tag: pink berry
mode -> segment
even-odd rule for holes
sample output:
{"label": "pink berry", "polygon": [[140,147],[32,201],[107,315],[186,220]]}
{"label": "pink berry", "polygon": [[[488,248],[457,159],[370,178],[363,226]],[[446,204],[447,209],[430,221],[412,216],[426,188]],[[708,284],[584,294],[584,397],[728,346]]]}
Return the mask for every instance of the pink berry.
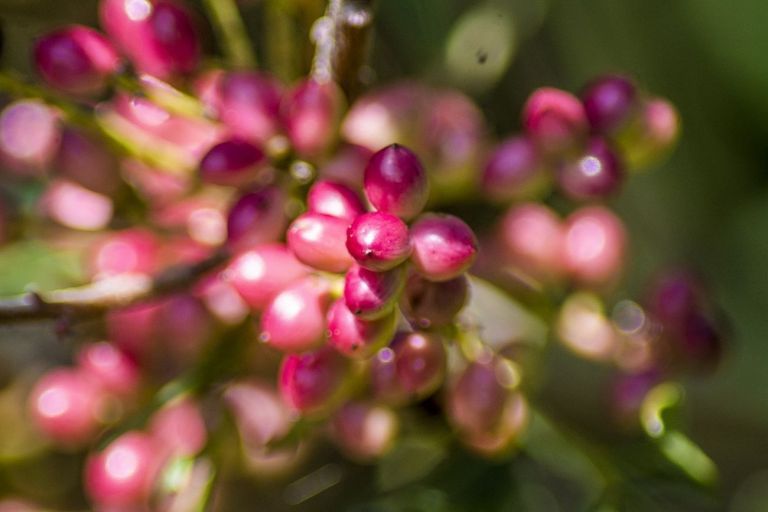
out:
{"label": "pink berry", "polygon": [[431,394],[441,386],[445,377],[447,360],[445,348],[442,341],[439,337],[424,333],[401,333],[393,341],[391,347],[394,352],[397,376],[403,388],[411,397],[422,398]]}
{"label": "pink berry", "polygon": [[344,219],[352,223],[357,217],[365,212],[365,207],[357,193],[346,185],[339,183],[325,180],[321,180],[314,183],[308,192],[307,197],[307,206],[309,211]]}
{"label": "pink berry", "polygon": [[92,191],[72,181],[60,179],[51,182],[40,198],[40,207],[49,218],[60,224],[69,228],[87,231],[95,231],[103,229],[107,226],[113,215],[113,201],[108,197]]}
{"label": "pink berry", "polygon": [[149,353],[155,341],[158,304],[154,303],[145,303],[110,311],[106,316],[106,326],[108,339],[121,349],[125,351],[132,357],[137,358],[140,362]]}
{"label": "pink berry", "polygon": [[285,212],[286,199],[282,190],[275,186],[267,186],[251,192],[247,192],[238,198],[230,208],[227,219],[227,230],[228,244],[235,248],[247,248],[267,242],[273,242],[281,238],[287,223]]}
{"label": "pink berry", "polygon": [[291,250],[298,260],[307,265],[319,270],[338,273],[345,272],[354,262],[345,245],[348,221],[340,218],[313,212],[308,212],[299,216],[290,226],[287,233],[287,243]]}
{"label": "pink berry", "polygon": [[493,359],[489,361],[473,362],[467,365],[449,391],[447,405],[451,421],[461,431],[481,433],[494,430],[499,422],[509,394],[508,384],[503,383],[502,366],[498,360]]}
{"label": "pink berry", "polygon": [[46,436],[55,441],[67,445],[78,445],[90,440],[96,433],[99,428],[104,396],[97,382],[80,370],[62,368],[51,371],[43,376],[34,387],[29,398],[30,413],[35,424]]}
{"label": "pink berry", "polygon": [[463,431],[461,438],[465,445],[482,455],[488,457],[499,456],[505,454],[515,447],[519,439],[527,427],[530,417],[530,410],[527,402],[521,393],[513,392],[509,397],[503,409],[498,423],[494,429],[480,432],[476,431]]}
{"label": "pink berry", "polygon": [[161,302],[156,314],[155,325],[158,342],[162,344],[163,349],[168,351],[177,366],[186,363],[196,358],[214,333],[215,325],[211,314],[201,299],[189,293],[179,293],[166,298]]}
{"label": "pink berry", "polygon": [[346,356],[365,359],[369,358],[381,348],[387,345],[394,335],[397,323],[397,317],[394,310],[375,320],[363,320],[354,315],[348,308],[343,299],[339,299],[331,307],[328,312],[328,333],[330,345]]}
{"label": "pink berry", "polygon": [[490,156],[483,171],[482,180],[483,190],[488,197],[497,201],[509,201],[526,197],[535,193],[545,184],[549,181],[547,170],[536,146],[527,136],[516,136],[506,140],[497,147]]}
{"label": "pink berry", "polygon": [[225,277],[234,287],[243,299],[252,309],[259,311],[263,309],[275,295],[297,280],[307,275],[308,269],[297,260],[285,245],[274,243],[260,245],[241,253],[234,258],[225,271]]}
{"label": "pink berry", "polygon": [[200,175],[203,181],[217,185],[242,186],[254,182],[265,169],[267,162],[264,152],[257,146],[247,141],[240,139],[230,139],[216,145],[209,150],[200,162]]}
{"label": "pink berry", "polygon": [[333,416],[330,423],[332,438],[347,455],[364,461],[383,456],[393,445],[398,431],[399,423],[397,416],[391,409],[382,406],[359,401],[351,401],[343,405]]}
{"label": "pink berry", "polygon": [[241,437],[248,450],[258,451],[265,450],[268,443],[284,436],[290,428],[291,420],[289,411],[274,388],[254,379],[235,383],[229,386],[224,393],[223,397],[227,406],[231,409]]}
{"label": "pink berry", "polygon": [[139,507],[147,503],[162,463],[160,446],[150,435],[136,431],[130,431],[115,439],[106,449],[89,457],[85,470],[85,488],[92,501],[101,507]]}
{"label": "pink berry", "polygon": [[335,140],[337,133],[339,112],[341,104],[340,93],[332,82],[320,83],[309,79],[298,84],[284,100],[282,111],[286,132],[294,148],[299,155],[306,157],[313,157],[325,152]]}
{"label": "pink berry", "polygon": [[561,153],[577,146],[587,136],[588,126],[586,114],[582,105],[578,98],[567,92],[559,89],[545,87],[538,89],[530,96],[523,109],[523,124],[527,132],[541,149],[548,153]]}
{"label": "pink berry", "polygon": [[82,372],[109,392],[124,396],[132,395],[137,392],[140,384],[140,371],[136,362],[133,358],[113,344],[108,342],[97,342],[85,346],[78,356],[78,364]]}
{"label": "pink berry", "polygon": [[417,271],[430,280],[441,281],[452,279],[460,275],[467,270],[473,263],[478,251],[478,242],[471,228],[459,218],[451,215],[443,214],[423,214],[414,224],[411,228],[411,237],[413,248],[411,259]]}
{"label": "pink berry", "polygon": [[564,264],[573,278],[585,284],[600,284],[605,283],[615,278],[622,268],[625,253],[626,235],[622,222],[609,210],[603,207],[596,206],[583,208],[570,215],[566,222],[563,250]]}
{"label": "pink berry", "polygon": [[149,425],[149,430],[158,443],[161,450],[170,455],[192,456],[201,451],[207,440],[206,426],[199,405],[191,399],[186,398],[174,402],[162,408],[153,415]]}
{"label": "pink berry", "polygon": [[443,327],[452,324],[467,301],[469,290],[468,278],[464,275],[445,281],[437,282],[431,281],[414,272],[408,278],[400,305],[404,315],[415,328],[426,329]]}
{"label": "pink berry", "polygon": [[541,279],[551,279],[561,275],[563,271],[562,258],[562,250],[565,234],[565,230],[560,219],[555,212],[548,207],[538,203],[524,203],[509,210],[502,219],[500,231],[501,244],[511,263],[534,277]]}
{"label": "pink berry", "polygon": [[417,215],[424,207],[428,198],[429,191],[427,175],[417,156],[410,150],[397,144],[393,144],[382,149],[373,155],[365,168],[364,181],[364,188],[366,196],[373,207],[377,210],[392,214],[408,220]]}
{"label": "pink berry", "polygon": [[365,147],[352,145],[342,145],[318,168],[318,175],[322,179],[344,184],[356,190],[361,190],[363,185],[363,175],[364,169],[369,159],[373,153]]}
{"label": "pink berry", "polygon": [[375,272],[355,265],[345,276],[344,291],[344,300],[346,305],[354,315],[364,319],[375,319],[387,314],[392,310],[398,299],[404,284],[404,272],[402,268],[395,269],[385,272]]}
{"label": "pink berry", "polygon": [[110,76],[115,73],[120,65],[120,61],[116,51],[109,40],[97,31],[84,26],[73,25],[48,34],[36,42],[34,53],[35,62],[38,70],[44,79],[52,86],[65,92],[78,95],[99,93],[104,89]]}
{"label": "pink berry", "polygon": [[276,295],[265,309],[261,317],[261,339],[271,346],[285,352],[302,352],[316,348],[324,342],[326,330],[326,310],[330,299],[328,284],[315,277],[307,277],[292,284]]}
{"label": "pink berry", "polygon": [[152,232],[139,228],[134,228],[117,232],[109,236],[91,251],[89,267],[92,275],[101,277],[126,273],[135,273],[152,274],[159,268],[159,254],[160,248],[158,239]]}
{"label": "pink berry", "polygon": [[347,230],[346,246],[349,252],[360,265],[371,270],[384,271],[394,268],[407,259],[412,250],[408,227],[405,223],[396,216],[383,212],[370,212],[358,216]]}
{"label": "pink berry", "polygon": [[561,189],[568,197],[578,200],[600,199],[615,194],[622,184],[624,175],[623,167],[616,152],[610,146],[606,140],[599,138],[594,138],[589,141],[585,152],[574,160],[568,161],[561,166],[558,173],[558,182]]}
{"label": "pink berry", "polygon": [[292,354],[286,355],[280,369],[279,382],[280,392],[286,404],[303,414],[316,414],[326,409],[342,397],[350,368],[348,360],[330,347],[325,347],[316,351],[299,354]]}
{"label": "pink berry", "polygon": [[588,85],[582,96],[582,100],[585,112],[592,128],[593,132],[605,134],[613,132],[625,122],[635,106],[637,95],[636,85],[628,78],[618,75],[608,75],[599,78]]}
{"label": "pink berry", "polygon": [[[60,127],[59,116],[55,110],[37,100],[21,100],[12,103],[5,107],[0,115],[0,152],[5,168],[14,173],[22,176],[39,175],[46,169],[55,155],[60,139]],[[29,133],[34,133],[36,137],[30,137]]]}

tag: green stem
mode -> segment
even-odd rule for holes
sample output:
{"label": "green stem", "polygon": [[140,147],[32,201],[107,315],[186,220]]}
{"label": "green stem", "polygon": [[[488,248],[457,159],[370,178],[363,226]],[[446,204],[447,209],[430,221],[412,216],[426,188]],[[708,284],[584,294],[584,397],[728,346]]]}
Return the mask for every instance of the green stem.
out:
{"label": "green stem", "polygon": [[256,57],[253,51],[253,46],[248,36],[237,6],[234,0],[204,0],[203,2],[206,8],[226,57],[230,66],[237,68],[255,68],[257,63]]}

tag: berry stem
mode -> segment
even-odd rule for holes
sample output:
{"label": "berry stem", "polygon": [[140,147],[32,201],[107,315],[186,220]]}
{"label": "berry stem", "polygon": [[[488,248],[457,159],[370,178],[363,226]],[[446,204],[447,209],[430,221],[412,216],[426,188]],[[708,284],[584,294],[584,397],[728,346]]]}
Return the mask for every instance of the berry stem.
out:
{"label": "berry stem", "polygon": [[203,2],[230,67],[250,69],[257,67],[257,59],[253,49],[253,45],[248,36],[237,6],[234,0],[204,0]]}
{"label": "berry stem", "polygon": [[20,321],[51,318],[60,318],[87,317],[101,314],[108,310],[148,300],[155,297],[167,295],[187,288],[204,274],[227,261],[229,254],[224,249],[216,252],[206,259],[190,265],[182,265],[169,267],[153,277],[140,274],[124,274],[76,287],[45,292],[27,292],[18,296],[0,299],[0,323],[8,323]]}

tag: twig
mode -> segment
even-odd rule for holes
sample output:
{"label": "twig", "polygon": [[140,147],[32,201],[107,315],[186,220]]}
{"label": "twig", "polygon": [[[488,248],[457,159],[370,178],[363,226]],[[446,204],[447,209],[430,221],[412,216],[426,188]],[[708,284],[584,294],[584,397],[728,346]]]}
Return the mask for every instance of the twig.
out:
{"label": "twig", "polygon": [[325,15],[317,21],[313,31],[313,38],[316,44],[316,51],[312,71],[312,77],[319,82],[335,81],[348,96],[354,96],[362,82],[361,74],[368,52],[368,41],[373,19],[372,8],[373,0],[330,0]]}
{"label": "twig", "polygon": [[230,65],[236,68],[252,68],[256,67],[257,60],[237,6],[233,0],[204,0],[204,4],[207,10],[221,45]]}
{"label": "twig", "polygon": [[191,285],[204,274],[225,262],[229,256],[227,251],[221,249],[208,258],[194,264],[173,266],[152,277],[142,274],[125,274],[107,278],[78,287],[44,292],[29,292],[15,297],[0,299],[0,323],[5,323],[50,318],[71,317],[86,317],[100,314],[115,308],[129,305],[182,290]]}

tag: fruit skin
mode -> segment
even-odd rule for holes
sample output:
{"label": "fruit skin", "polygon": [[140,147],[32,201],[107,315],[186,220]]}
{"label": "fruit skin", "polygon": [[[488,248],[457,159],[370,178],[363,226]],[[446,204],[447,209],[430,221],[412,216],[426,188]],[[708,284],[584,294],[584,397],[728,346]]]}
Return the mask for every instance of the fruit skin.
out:
{"label": "fruit skin", "polygon": [[396,216],[383,212],[370,212],[357,216],[347,230],[346,245],[349,252],[361,266],[371,270],[384,271],[394,268],[407,259],[412,250],[408,227],[405,223]]}
{"label": "fruit skin", "polygon": [[503,366],[499,360],[492,358],[487,361],[473,361],[466,366],[449,390],[447,400],[447,408],[450,419],[456,428],[461,431],[478,434],[495,430],[501,419],[503,410],[509,398],[510,391],[501,379]]}
{"label": "fruit skin", "polygon": [[528,136],[514,136],[503,141],[496,147],[487,160],[481,178],[482,189],[486,196],[495,201],[505,202],[533,196],[540,192],[551,181],[546,165],[535,144]]}
{"label": "fruit skin", "polygon": [[94,503],[103,507],[137,507],[145,505],[149,498],[156,478],[163,462],[161,447],[151,435],[137,431],[129,431],[116,439],[101,452],[91,455],[86,462],[85,475],[85,490]]}
{"label": "fruit skin", "polygon": [[442,340],[437,336],[425,333],[413,332],[415,333],[399,333],[391,345],[395,359],[396,374],[402,388],[412,399],[421,399],[431,394],[439,388],[445,378],[447,361],[447,355]]}
{"label": "fruit skin", "polygon": [[562,258],[562,249],[564,241],[565,229],[561,220],[553,210],[543,204],[530,202],[511,207],[501,220],[499,236],[502,248],[510,263],[536,278],[548,281],[554,280],[564,273]]}
{"label": "fruit skin", "polygon": [[326,311],[330,299],[329,288],[328,284],[318,278],[312,276],[300,280],[289,286],[275,296],[264,310],[261,319],[261,339],[270,346],[285,352],[302,352],[314,349],[321,345],[325,339],[326,329],[325,325]]}
{"label": "fruit skin", "polygon": [[330,347],[324,347],[315,351],[298,354],[290,354],[284,357],[280,370],[278,382],[280,394],[287,405],[303,415],[315,415],[323,412],[341,399],[345,390],[345,385],[350,368],[347,359]]}
{"label": "fruit skin", "polygon": [[139,389],[141,376],[139,367],[136,361],[126,353],[111,343],[103,341],[86,345],[78,355],[78,366],[82,372],[104,389],[119,396],[125,396],[129,397],[135,394]]}
{"label": "fruit skin", "polygon": [[610,282],[617,277],[622,268],[626,250],[626,234],[621,220],[607,208],[598,206],[580,208],[570,215],[566,221],[563,249],[563,261],[566,269],[574,280],[586,285],[602,285]]}
{"label": "fruit skin", "polygon": [[586,114],[582,105],[578,98],[568,92],[547,86],[536,90],[528,99],[523,109],[522,120],[526,131],[542,151],[549,154],[561,154],[572,150],[580,145],[586,137],[588,132],[588,126]]}
{"label": "fruit skin", "polygon": [[325,153],[336,139],[337,135],[339,118],[343,100],[341,93],[331,81],[322,83],[312,80],[305,80],[296,85],[284,98],[282,108],[282,116],[286,132],[295,151],[303,157],[316,157]]}
{"label": "fruit skin", "polygon": [[361,401],[351,401],[344,404],[339,410],[335,412],[330,422],[331,437],[342,450],[349,456],[364,462],[382,456],[393,447],[399,428],[399,421],[395,412],[386,407]]}
{"label": "fruit skin", "polygon": [[365,212],[365,207],[357,193],[349,187],[341,183],[327,180],[318,180],[312,186],[308,192],[307,197],[307,207],[309,211],[341,218],[346,220],[351,223],[359,216]]}
{"label": "fruit skin", "polygon": [[446,281],[437,282],[429,280],[414,272],[408,277],[400,305],[403,314],[415,328],[421,329],[440,328],[451,324],[466,303],[469,293],[469,285],[467,277],[463,275]]}
{"label": "fruit skin", "polygon": [[234,186],[242,186],[252,182],[265,170],[267,159],[260,147],[243,139],[234,138],[219,143],[212,147],[201,160],[199,169],[202,180],[211,184]]}
{"label": "fruit skin", "polygon": [[428,213],[420,216],[411,228],[411,238],[413,249],[411,260],[416,270],[428,279],[436,281],[443,281],[455,278],[467,270],[473,263],[479,249],[478,242],[471,228],[459,218],[452,215]]}
{"label": "fruit skin", "polygon": [[245,249],[268,242],[273,242],[281,238],[287,223],[285,208],[286,198],[284,192],[276,186],[268,186],[247,192],[238,198],[230,208],[227,218],[227,244],[236,249]]}
{"label": "fruit skin", "polygon": [[287,231],[287,241],[288,245],[298,260],[307,265],[316,269],[328,272],[341,273],[351,267],[354,262],[345,245],[348,223],[345,219],[312,212],[306,212],[294,220]]}
{"label": "fruit skin", "polygon": [[594,133],[607,134],[614,132],[627,120],[636,106],[638,93],[635,85],[632,80],[627,77],[619,75],[606,75],[596,79],[587,86],[581,96],[587,118]]}
{"label": "fruit skin", "polygon": [[375,272],[355,265],[345,276],[344,289],[344,301],[352,313],[361,318],[370,320],[378,318],[389,313],[395,306],[402,290],[405,280],[404,268],[399,268],[384,272]]}
{"label": "fruit skin", "polygon": [[419,159],[413,152],[401,145],[393,144],[382,149],[374,154],[370,159],[365,169],[364,176],[364,188],[365,194],[371,204],[376,210],[386,212],[407,220],[412,218],[422,211],[428,198],[429,190],[427,175]]}
{"label": "fruit skin", "polygon": [[623,182],[624,174],[623,165],[618,155],[605,139],[595,137],[590,140],[585,151],[576,159],[566,162],[559,168],[558,181],[560,188],[568,197],[578,200],[601,199],[617,193]]}
{"label": "fruit skin", "polygon": [[72,25],[47,34],[38,40],[34,49],[34,58],[38,71],[48,84],[62,91],[76,95],[85,95],[96,94],[104,90],[111,75],[117,72],[121,64],[117,52],[110,41],[99,32],[81,25]]}
{"label": "fruit skin", "polygon": [[339,299],[329,308],[327,320],[329,344],[341,353],[349,357],[364,359],[371,357],[381,348],[387,345],[394,335],[397,324],[397,316],[394,310],[375,320],[363,320],[354,315],[346,305],[343,299]]}

